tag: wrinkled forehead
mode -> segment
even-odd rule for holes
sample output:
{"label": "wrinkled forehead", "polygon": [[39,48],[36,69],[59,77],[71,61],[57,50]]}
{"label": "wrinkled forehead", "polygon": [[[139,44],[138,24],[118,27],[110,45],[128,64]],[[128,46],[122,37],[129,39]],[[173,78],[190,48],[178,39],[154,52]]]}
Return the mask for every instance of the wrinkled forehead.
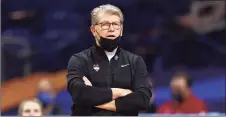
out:
{"label": "wrinkled forehead", "polygon": [[41,110],[41,106],[37,103],[33,102],[28,102],[24,104],[23,109],[24,110],[31,109],[32,110],[36,109]]}
{"label": "wrinkled forehead", "polygon": [[102,12],[104,13],[99,14],[98,18],[98,22],[100,23],[103,22],[107,22],[111,23],[116,22],[120,22],[120,17],[118,15],[112,14],[106,12]]}

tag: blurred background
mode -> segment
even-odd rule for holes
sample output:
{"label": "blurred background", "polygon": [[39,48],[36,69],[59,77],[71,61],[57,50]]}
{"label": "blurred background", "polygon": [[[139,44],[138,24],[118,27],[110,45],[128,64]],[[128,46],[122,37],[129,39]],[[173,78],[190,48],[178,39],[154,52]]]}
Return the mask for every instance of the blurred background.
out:
{"label": "blurred background", "polygon": [[[122,48],[142,56],[146,63],[154,89],[155,95],[154,102],[157,108],[166,101],[171,99],[169,84],[173,73],[177,71],[182,71],[188,73],[194,81],[194,85],[192,89],[195,95],[205,102],[208,107],[209,112],[214,112],[225,113],[225,101],[226,57],[225,0],[212,1],[194,0],[1,0],[1,81],[2,93],[1,97],[2,101],[1,106],[2,115],[17,115],[18,111],[18,105],[24,100],[34,97],[38,97],[47,108],[50,103],[51,107],[49,114],[54,115],[71,115],[71,109],[72,101],[66,89],[66,68],[69,58],[74,54],[90,47],[95,43],[94,39],[89,29],[90,25],[90,14],[91,10],[99,5],[109,3],[117,6],[122,9],[125,18],[124,27],[124,33],[122,41]],[[37,93],[43,90],[49,90],[54,94],[53,98],[49,98],[43,97],[44,94]]]}

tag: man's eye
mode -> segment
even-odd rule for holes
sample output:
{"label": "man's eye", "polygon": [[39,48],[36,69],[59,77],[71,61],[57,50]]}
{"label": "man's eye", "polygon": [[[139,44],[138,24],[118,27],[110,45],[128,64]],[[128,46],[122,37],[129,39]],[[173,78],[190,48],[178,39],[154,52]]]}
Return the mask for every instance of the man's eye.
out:
{"label": "man's eye", "polygon": [[101,25],[105,26],[111,24],[109,23],[104,23]]}
{"label": "man's eye", "polygon": [[113,25],[115,25],[119,26],[121,24],[117,23],[113,23]]}

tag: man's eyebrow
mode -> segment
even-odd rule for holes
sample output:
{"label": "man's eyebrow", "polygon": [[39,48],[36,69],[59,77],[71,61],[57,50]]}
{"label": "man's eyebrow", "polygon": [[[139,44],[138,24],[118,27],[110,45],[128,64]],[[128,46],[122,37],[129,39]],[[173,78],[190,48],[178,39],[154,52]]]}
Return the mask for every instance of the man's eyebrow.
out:
{"label": "man's eyebrow", "polygon": [[111,23],[108,21],[103,21],[100,23]]}
{"label": "man's eyebrow", "polygon": [[115,21],[111,22],[104,20],[99,23],[120,23],[120,21]]}

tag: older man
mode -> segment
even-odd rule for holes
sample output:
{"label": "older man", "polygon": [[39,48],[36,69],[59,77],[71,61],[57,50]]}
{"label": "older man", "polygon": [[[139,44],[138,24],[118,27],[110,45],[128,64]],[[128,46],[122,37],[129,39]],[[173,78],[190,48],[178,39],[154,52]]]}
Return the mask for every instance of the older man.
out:
{"label": "older man", "polygon": [[120,48],[119,45],[123,31],[123,23],[124,19],[121,11],[118,7],[108,4],[106,5],[102,5],[98,7],[93,9],[91,13],[91,18],[92,24],[90,28],[93,35],[97,43],[92,47],[79,53],[74,54],[69,61],[68,66],[68,75],[67,73],[68,89],[69,93],[70,93],[74,103],[72,107],[72,115],[86,116],[97,115],[138,115],[138,111],[145,109],[148,107],[151,96],[151,92],[150,88],[148,84],[148,74],[146,66],[143,60],[140,56],[133,54]]}

